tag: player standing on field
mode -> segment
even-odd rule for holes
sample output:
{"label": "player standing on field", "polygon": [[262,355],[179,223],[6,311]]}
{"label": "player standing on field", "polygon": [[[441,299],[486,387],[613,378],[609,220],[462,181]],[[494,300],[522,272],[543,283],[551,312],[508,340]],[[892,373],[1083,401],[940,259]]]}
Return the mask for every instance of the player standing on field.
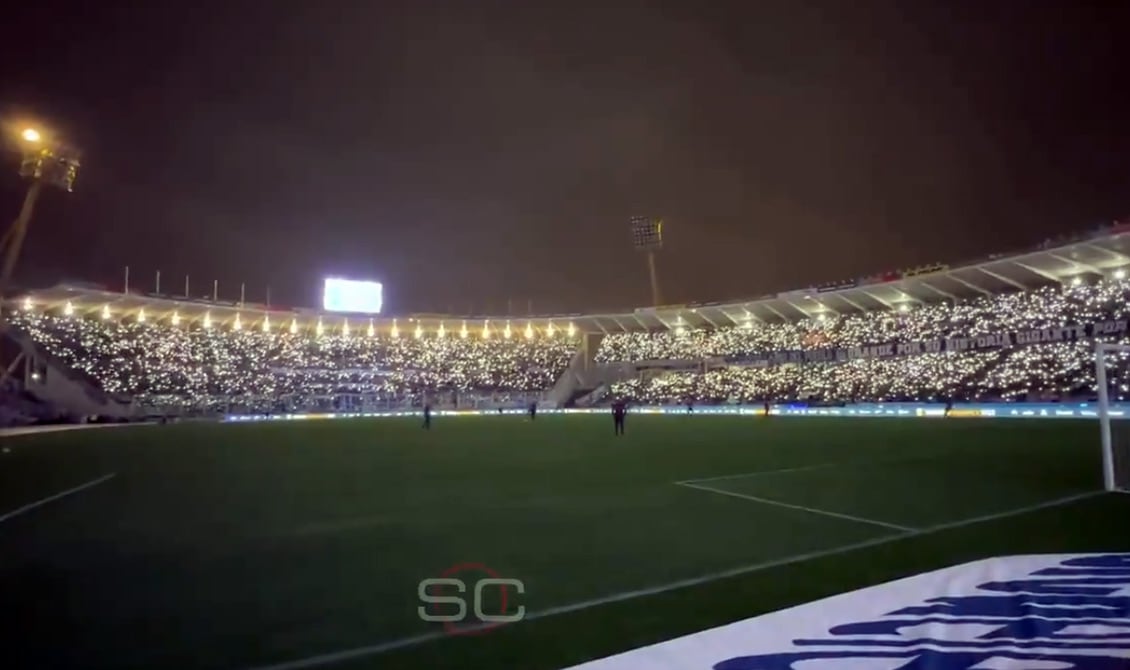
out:
{"label": "player standing on field", "polygon": [[624,435],[624,428],[626,412],[626,402],[618,400],[613,403],[612,407],[614,422],[615,435]]}
{"label": "player standing on field", "polygon": [[426,430],[430,430],[431,420],[431,408],[430,404],[425,404],[423,412],[424,416],[423,428]]}

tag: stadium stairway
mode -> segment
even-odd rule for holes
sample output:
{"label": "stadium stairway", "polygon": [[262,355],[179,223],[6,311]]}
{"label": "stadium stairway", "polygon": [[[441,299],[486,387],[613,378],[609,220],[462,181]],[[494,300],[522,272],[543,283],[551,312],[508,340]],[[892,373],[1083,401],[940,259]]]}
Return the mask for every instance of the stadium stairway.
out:
{"label": "stadium stairway", "polygon": [[117,419],[134,418],[138,412],[132,403],[124,402],[108,394],[84,375],[69,367],[52,355],[36,345],[30,336],[16,328],[9,328],[3,335],[20,348],[22,355],[20,370],[24,389],[39,401],[55,407],[67,414],[75,417],[96,416]]}
{"label": "stadium stairway", "polygon": [[590,357],[585,347],[580,347],[574,354],[570,362],[547,395],[546,400],[554,406],[559,407],[565,407],[575,396],[578,389],[582,387],[585,375],[585,370],[588,366]]}
{"label": "stadium stairway", "polygon": [[594,406],[602,400],[610,391],[610,386],[607,384],[601,384],[596,388],[581,395],[575,399],[575,405],[581,407],[590,407]]}

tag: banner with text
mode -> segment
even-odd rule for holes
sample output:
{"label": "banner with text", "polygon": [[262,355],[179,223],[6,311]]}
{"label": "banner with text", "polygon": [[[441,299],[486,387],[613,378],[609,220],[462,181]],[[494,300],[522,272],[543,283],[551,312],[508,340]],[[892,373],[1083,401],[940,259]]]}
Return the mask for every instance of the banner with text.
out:
{"label": "banner with text", "polygon": [[1000,332],[971,337],[936,338],[925,340],[881,343],[844,348],[825,348],[779,351],[727,357],[727,363],[757,367],[816,362],[842,362],[862,359],[889,358],[929,353],[957,352],[991,350],[1042,343],[1067,343],[1103,336],[1119,336],[1127,333],[1129,323],[1124,319],[1120,320],[1102,321],[1057,327]]}

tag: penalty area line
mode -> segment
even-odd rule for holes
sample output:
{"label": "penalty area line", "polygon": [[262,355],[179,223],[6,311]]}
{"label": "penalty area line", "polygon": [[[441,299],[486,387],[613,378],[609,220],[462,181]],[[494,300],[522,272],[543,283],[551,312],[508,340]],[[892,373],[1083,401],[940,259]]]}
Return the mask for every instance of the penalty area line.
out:
{"label": "penalty area line", "polygon": [[675,484],[682,485],[694,484],[698,483],[733,479],[750,478],[761,476],[779,474],[802,472],[826,468],[843,464],[831,463],[822,463],[809,465],[779,469],[755,471],[750,472],[684,480],[674,482]]}
{"label": "penalty area line", "polygon": [[115,477],[117,473],[111,473],[101,477],[28,504],[14,510],[8,512],[0,516],[0,523],[2,523],[41,506],[103,483]]}
{"label": "penalty area line", "polygon": [[[612,594],[607,596],[533,612],[525,616],[522,621],[536,620],[701,585],[771,569],[875,547],[901,540],[920,537],[939,532],[1007,518],[1105,495],[1108,491],[1090,491],[1002,512],[984,515],[895,535],[889,535],[829,549],[814,551],[774,560],[742,566],[646,588]],[[450,636],[437,631],[376,644],[351,648],[276,664],[250,667],[245,670],[301,670],[354,660],[439,640]]]}
{"label": "penalty area line", "polygon": [[691,483],[683,482],[676,485],[701,491],[708,492],[760,503],[848,521],[883,527],[905,533],[915,533],[917,529],[862,517],[783,502],[779,501]]}

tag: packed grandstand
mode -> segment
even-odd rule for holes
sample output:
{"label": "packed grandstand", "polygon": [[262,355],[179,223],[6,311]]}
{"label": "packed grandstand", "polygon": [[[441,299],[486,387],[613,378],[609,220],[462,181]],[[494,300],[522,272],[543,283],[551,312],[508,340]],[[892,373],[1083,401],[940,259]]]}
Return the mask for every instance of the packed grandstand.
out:
{"label": "packed grandstand", "polygon": [[[402,333],[382,321],[380,328],[340,319],[327,328],[318,314],[316,327],[238,306],[224,308],[233,318],[212,320],[214,305],[141,297],[133,308],[110,307],[103,292],[80,289],[26,294],[7,319],[37,365],[28,367],[29,381],[40,381],[54,369],[141,414],[368,411],[417,407],[505,407],[537,402],[560,406],[623,399],[635,404],[909,401],[959,402],[1087,399],[1095,396],[1094,341],[1128,342],[1130,283],[1118,263],[1062,279],[1041,270],[1041,283],[1028,286],[1011,280],[1010,291],[978,290],[966,299],[912,300],[844,314],[826,308],[773,322],[750,316],[729,323],[689,324],[680,316],[666,327],[597,332],[559,320],[525,321],[513,330],[505,319],[475,321],[469,331],[466,320],[416,321],[416,330]],[[1112,398],[1130,397],[1118,357],[1111,357]],[[1103,241],[1119,240],[1123,231],[1105,231]],[[600,321],[576,317],[582,326]]]}

